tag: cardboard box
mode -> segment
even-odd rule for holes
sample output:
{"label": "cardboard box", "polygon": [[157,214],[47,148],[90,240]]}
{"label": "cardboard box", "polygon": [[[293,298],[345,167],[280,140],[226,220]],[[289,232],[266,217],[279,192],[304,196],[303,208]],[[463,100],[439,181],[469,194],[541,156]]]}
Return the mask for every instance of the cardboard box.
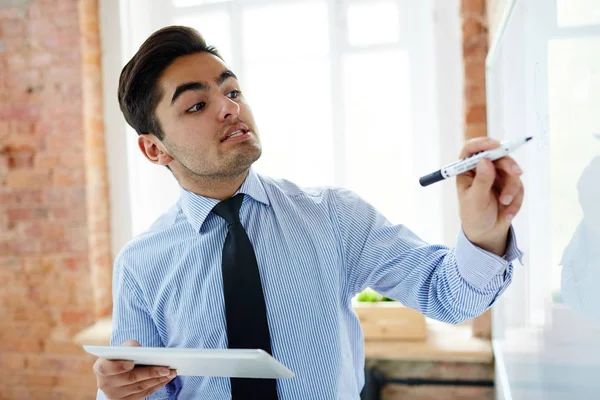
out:
{"label": "cardboard box", "polygon": [[426,320],[424,315],[397,302],[359,302],[357,301],[353,303],[353,308],[359,319],[363,330],[365,340],[393,340],[424,341],[426,338]]}

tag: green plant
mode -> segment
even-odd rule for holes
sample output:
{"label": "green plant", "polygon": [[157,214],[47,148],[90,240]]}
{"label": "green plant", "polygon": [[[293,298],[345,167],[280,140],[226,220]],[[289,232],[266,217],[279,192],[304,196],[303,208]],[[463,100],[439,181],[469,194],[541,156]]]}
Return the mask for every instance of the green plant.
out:
{"label": "green plant", "polygon": [[396,300],[394,300],[384,296],[370,288],[367,288],[361,292],[357,295],[357,301],[362,302],[375,302],[394,301]]}

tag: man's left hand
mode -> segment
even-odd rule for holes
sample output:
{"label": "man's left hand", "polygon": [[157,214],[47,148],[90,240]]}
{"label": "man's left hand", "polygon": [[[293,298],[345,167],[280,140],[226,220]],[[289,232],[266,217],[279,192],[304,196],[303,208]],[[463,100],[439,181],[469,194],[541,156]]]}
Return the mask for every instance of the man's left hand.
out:
{"label": "man's left hand", "polygon": [[[521,208],[524,195],[524,188],[520,178],[522,171],[516,162],[510,157],[506,156],[493,162],[487,159],[480,160],[475,170],[468,171],[456,177],[457,189],[462,227],[467,239],[479,247],[500,256],[504,255],[506,250],[508,233],[512,220]],[[494,149],[501,144],[492,138],[476,138],[467,141],[461,152],[460,159],[482,151]]]}

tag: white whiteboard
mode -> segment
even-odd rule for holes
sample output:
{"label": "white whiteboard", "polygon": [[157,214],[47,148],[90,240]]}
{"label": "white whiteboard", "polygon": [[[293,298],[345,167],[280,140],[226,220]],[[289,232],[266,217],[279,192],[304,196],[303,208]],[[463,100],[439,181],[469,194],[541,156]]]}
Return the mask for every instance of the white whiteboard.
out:
{"label": "white whiteboard", "polygon": [[494,348],[496,355],[497,399],[600,399],[600,136],[600,0],[513,0],[500,27],[497,41],[492,44],[487,62],[488,127],[490,136],[500,139],[534,136],[534,141],[515,156],[525,171],[526,200],[515,222],[520,247],[525,251],[524,265],[516,267],[513,284],[494,308]]}

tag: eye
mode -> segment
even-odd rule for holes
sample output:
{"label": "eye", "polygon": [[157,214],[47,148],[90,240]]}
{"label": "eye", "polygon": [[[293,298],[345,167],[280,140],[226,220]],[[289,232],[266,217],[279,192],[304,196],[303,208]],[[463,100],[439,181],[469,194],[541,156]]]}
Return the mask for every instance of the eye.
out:
{"label": "eye", "polygon": [[206,104],[205,102],[201,102],[192,106],[191,108],[187,109],[188,114],[189,113],[192,113],[197,112],[204,108]]}
{"label": "eye", "polygon": [[237,98],[241,95],[241,91],[236,89],[227,94],[228,97],[232,99],[236,99]]}

